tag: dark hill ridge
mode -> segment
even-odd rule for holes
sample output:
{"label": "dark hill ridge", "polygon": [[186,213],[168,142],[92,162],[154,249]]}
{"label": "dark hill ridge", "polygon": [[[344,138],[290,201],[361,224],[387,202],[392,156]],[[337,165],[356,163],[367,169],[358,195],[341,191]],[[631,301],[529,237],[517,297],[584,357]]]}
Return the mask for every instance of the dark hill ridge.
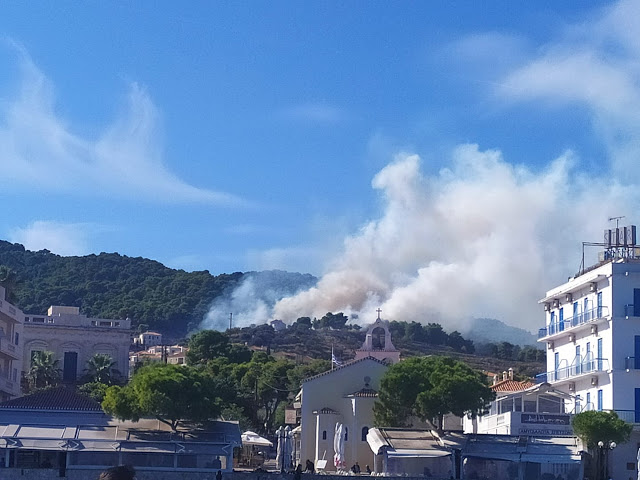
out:
{"label": "dark hill ridge", "polygon": [[182,336],[199,325],[214,299],[238,286],[244,279],[252,277],[259,279],[262,285],[277,284],[278,291],[290,295],[314,285],[317,280],[313,275],[276,271],[223,274],[215,276],[206,271],[187,272],[169,268],[156,261],[138,257],[129,257],[114,253],[103,253],[84,256],[63,257],[44,250],[35,252],[27,250],[21,245],[0,240],[0,264],[16,272],[4,282],[8,289],[13,291],[15,303],[25,312],[44,314],[50,305],[78,306],[84,314],[94,317],[111,318],[131,318],[134,326],[142,324],[172,336]]}
{"label": "dark hill ridge", "polygon": [[[87,316],[109,318],[131,318],[133,326],[159,330],[170,337],[179,338],[198,327],[214,301],[226,297],[245,280],[251,279],[254,286],[252,293],[270,307],[281,298],[309,288],[318,281],[313,275],[278,271],[272,271],[223,274],[215,276],[206,271],[187,272],[169,268],[159,262],[140,257],[129,257],[114,253],[69,257],[60,256],[45,250],[35,252],[27,250],[21,245],[0,240],[0,279],[6,267],[16,272],[3,282],[15,295],[14,302],[26,313],[44,314],[50,305],[78,306]],[[508,326],[497,320],[476,318],[469,332],[462,332],[464,336],[477,344],[507,341],[518,345],[535,344],[535,337],[524,330]]]}

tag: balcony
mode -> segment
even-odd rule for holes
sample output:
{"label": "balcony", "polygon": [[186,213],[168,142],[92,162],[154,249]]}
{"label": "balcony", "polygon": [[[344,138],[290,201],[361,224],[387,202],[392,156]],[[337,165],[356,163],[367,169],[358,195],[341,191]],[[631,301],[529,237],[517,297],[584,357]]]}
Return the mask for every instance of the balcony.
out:
{"label": "balcony", "polygon": [[535,378],[536,383],[541,383],[546,382],[550,383],[559,382],[578,377],[582,375],[607,371],[609,370],[609,364],[608,359],[600,358],[591,358],[593,359],[584,360],[579,362],[575,362],[571,365],[565,366],[561,366],[554,370],[539,374]]}
{"label": "balcony", "polygon": [[558,334],[563,333],[581,325],[588,324],[607,317],[609,316],[608,307],[600,306],[575,315],[571,318],[548,325],[548,327],[539,329],[538,335],[538,339],[540,339]]}
{"label": "balcony", "polygon": [[15,360],[20,360],[21,356],[17,346],[10,342],[8,338],[0,337],[0,354],[4,354]]}
{"label": "balcony", "polygon": [[640,423],[640,411],[628,410],[612,410],[617,414],[619,418],[628,423]]}
{"label": "balcony", "polygon": [[0,374],[0,391],[6,392],[12,396],[20,396],[20,386],[18,381],[13,381],[7,376]]}

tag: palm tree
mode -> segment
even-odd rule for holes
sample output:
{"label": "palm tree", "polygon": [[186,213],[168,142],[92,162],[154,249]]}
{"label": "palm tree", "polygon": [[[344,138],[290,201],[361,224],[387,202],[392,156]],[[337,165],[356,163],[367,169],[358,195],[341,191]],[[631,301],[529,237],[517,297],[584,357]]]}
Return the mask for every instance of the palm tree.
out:
{"label": "palm tree", "polygon": [[60,379],[60,370],[58,367],[59,360],[55,359],[54,352],[48,351],[34,351],[32,355],[31,366],[27,375],[30,388],[33,390],[54,386],[58,384]]}
{"label": "palm tree", "polygon": [[116,363],[113,360],[111,356],[107,354],[95,353],[87,362],[87,369],[85,369],[92,382],[102,383],[108,385],[112,385],[115,381],[119,373],[114,367]]}

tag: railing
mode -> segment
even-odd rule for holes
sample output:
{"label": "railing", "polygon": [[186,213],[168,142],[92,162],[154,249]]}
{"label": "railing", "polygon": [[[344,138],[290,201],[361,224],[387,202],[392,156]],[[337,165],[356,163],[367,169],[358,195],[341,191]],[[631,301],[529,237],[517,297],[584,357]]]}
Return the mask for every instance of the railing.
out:
{"label": "railing", "polygon": [[560,367],[554,370],[539,374],[535,377],[536,383],[551,382],[555,382],[589,373],[596,372],[605,371],[609,369],[608,359],[600,358],[594,358],[578,363],[566,366]]}
{"label": "railing", "polygon": [[628,423],[640,423],[640,411],[628,410],[611,410],[618,415],[619,418]]}
{"label": "railing", "polygon": [[9,392],[13,394],[17,393],[19,393],[14,390],[17,388],[17,382],[12,381],[9,377],[0,374],[0,390],[4,390]]}
{"label": "railing", "polygon": [[602,306],[598,306],[564,320],[562,322],[558,321],[549,325],[545,328],[539,329],[538,338],[543,338],[547,336],[556,334],[573,327],[591,322],[604,317],[608,316],[608,307]]}
{"label": "railing", "polygon": [[628,371],[638,369],[640,369],[640,357],[637,362],[635,357],[626,357],[625,360],[625,369]]}
{"label": "railing", "polygon": [[8,355],[16,359],[20,359],[17,349],[15,345],[5,338],[0,338],[0,352]]}

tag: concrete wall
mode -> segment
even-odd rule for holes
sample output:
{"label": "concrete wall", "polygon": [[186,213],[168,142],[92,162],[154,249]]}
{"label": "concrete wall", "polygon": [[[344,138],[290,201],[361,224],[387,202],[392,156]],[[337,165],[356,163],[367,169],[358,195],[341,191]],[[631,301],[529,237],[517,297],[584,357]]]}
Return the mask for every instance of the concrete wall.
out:
{"label": "concrete wall", "polygon": [[[215,480],[215,472],[191,472],[137,471],[136,476],[137,480]],[[55,480],[60,478],[57,470],[47,469],[22,469],[0,468],[0,479],[5,480]],[[223,473],[223,480],[293,480],[295,475],[291,474],[244,472],[234,472],[232,473]],[[101,470],[76,469],[67,471],[65,478],[69,480],[96,480]],[[324,480],[344,480],[346,475],[320,475],[302,474],[302,480],[310,480],[314,478]],[[424,480],[424,477],[415,477],[405,476],[397,477],[385,476],[385,479]],[[430,480],[438,480],[435,476]],[[369,475],[359,475],[365,478]]]}

